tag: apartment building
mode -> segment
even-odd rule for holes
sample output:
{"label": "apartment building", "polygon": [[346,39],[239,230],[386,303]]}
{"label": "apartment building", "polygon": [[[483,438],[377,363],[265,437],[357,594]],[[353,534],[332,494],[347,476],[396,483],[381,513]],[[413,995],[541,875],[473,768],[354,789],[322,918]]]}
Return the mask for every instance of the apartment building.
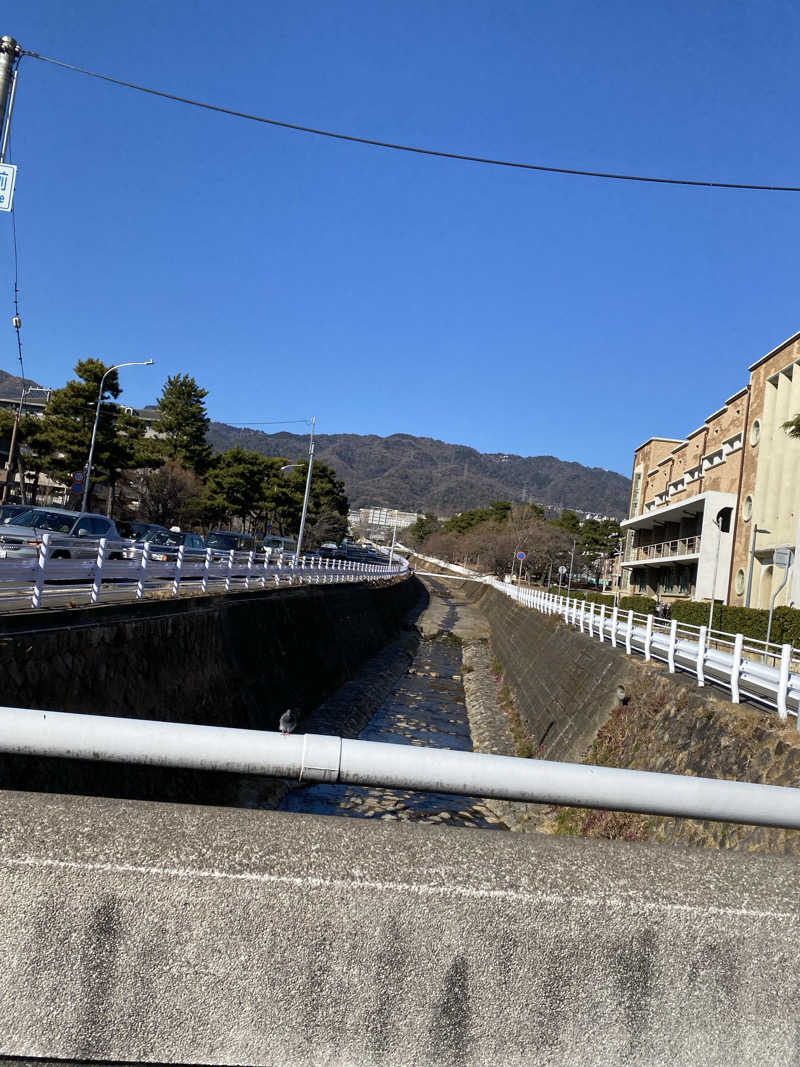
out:
{"label": "apartment building", "polygon": [[627,535],[621,567],[623,590],[668,599],[719,600],[732,604],[767,608],[775,594],[775,604],[800,604],[800,565],[793,564],[798,550],[798,507],[800,503],[800,441],[788,436],[782,424],[800,412],[800,332],[751,365],[749,383],[683,439],[653,437],[635,449],[629,517],[621,524]]}

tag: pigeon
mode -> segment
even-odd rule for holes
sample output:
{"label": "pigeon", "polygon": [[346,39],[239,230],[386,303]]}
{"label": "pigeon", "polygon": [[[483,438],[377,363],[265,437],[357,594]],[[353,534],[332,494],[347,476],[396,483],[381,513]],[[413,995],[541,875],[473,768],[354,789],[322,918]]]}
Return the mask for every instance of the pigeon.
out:
{"label": "pigeon", "polygon": [[622,706],[627,705],[629,699],[624,685],[619,683],[616,687],[615,693],[617,706]]}
{"label": "pigeon", "polygon": [[279,722],[279,726],[280,732],[284,735],[288,735],[296,729],[298,722],[295,710],[289,707],[282,715]]}

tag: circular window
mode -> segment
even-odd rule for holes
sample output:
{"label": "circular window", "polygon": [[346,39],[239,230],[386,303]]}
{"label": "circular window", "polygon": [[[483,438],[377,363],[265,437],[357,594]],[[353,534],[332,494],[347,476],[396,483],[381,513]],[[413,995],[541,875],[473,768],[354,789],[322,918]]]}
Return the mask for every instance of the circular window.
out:
{"label": "circular window", "polygon": [[740,568],[736,573],[735,582],[735,590],[738,596],[744,594],[745,584],[745,574],[744,570]]}
{"label": "circular window", "polygon": [[752,425],[750,439],[751,445],[755,446],[759,443],[760,437],[761,425],[759,420],[755,420]]}
{"label": "circular window", "polygon": [[750,521],[753,509],[753,497],[749,494],[743,502],[742,515],[744,521]]}

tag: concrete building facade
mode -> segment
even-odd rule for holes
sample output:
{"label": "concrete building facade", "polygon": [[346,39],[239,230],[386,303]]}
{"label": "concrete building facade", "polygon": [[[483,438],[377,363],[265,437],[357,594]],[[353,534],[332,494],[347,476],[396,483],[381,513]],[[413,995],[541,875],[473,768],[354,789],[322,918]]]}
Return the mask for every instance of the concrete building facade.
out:
{"label": "concrete building facade", "polygon": [[774,595],[776,604],[800,604],[800,566],[794,564],[798,549],[798,513],[800,509],[800,440],[788,436],[783,424],[800,412],[800,332],[751,365],[749,383],[683,439],[653,437],[635,450],[629,516],[621,525],[627,534],[622,563],[623,592],[637,592],[666,599],[718,600],[737,605],[768,608]]}

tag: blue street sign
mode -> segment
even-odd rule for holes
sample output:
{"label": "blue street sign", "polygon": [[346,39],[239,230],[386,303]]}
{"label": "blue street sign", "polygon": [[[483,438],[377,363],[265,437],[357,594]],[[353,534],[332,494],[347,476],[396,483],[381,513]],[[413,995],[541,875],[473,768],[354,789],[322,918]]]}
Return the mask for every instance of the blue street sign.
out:
{"label": "blue street sign", "polygon": [[516,558],[521,561],[525,560],[527,554],[523,551],[521,551],[516,554]]}

